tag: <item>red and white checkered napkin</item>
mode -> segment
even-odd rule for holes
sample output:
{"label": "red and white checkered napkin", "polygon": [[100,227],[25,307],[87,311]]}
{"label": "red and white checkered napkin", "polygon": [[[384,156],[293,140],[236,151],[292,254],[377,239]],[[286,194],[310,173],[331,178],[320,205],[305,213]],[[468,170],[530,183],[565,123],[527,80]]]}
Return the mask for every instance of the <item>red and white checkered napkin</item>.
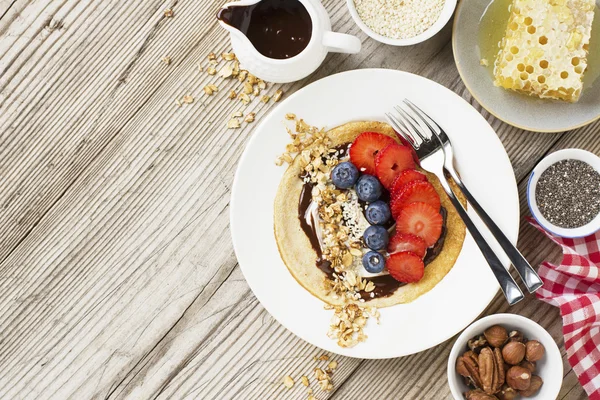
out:
{"label": "red and white checkered napkin", "polygon": [[566,349],[569,362],[591,400],[600,400],[600,231],[585,238],[571,239],[557,237],[545,231],[534,219],[529,219],[530,223],[543,232],[563,249],[563,258],[560,265],[556,266],[546,262],[542,263],[538,272],[545,284],[536,293],[538,298],[548,303],[559,307],[563,322],[563,331]]}

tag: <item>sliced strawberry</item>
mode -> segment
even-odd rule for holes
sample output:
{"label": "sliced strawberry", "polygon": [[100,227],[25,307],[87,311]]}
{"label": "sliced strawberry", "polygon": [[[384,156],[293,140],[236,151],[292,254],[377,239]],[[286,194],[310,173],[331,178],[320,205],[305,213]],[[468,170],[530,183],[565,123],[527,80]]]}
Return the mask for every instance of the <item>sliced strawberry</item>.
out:
{"label": "sliced strawberry", "polygon": [[392,184],[392,195],[397,193],[401,190],[402,186],[415,181],[427,181],[426,175],[414,169],[408,169],[399,174]]}
{"label": "sliced strawberry", "polygon": [[362,172],[371,175],[376,175],[375,164],[375,158],[379,152],[389,145],[395,143],[394,139],[388,136],[379,133],[371,132],[364,132],[355,139],[350,148],[350,161]]}
{"label": "sliced strawberry", "polygon": [[437,212],[440,208],[441,204],[440,198],[434,187],[428,181],[415,181],[404,186],[399,192],[395,194],[390,203],[390,209],[395,220],[397,220],[399,214],[403,207],[409,204],[418,202],[430,204]]}
{"label": "sliced strawberry", "polygon": [[394,143],[389,145],[377,154],[375,161],[376,174],[380,181],[388,190],[391,189],[393,182],[399,174],[408,169],[413,169],[415,165],[410,149],[407,147]]}
{"label": "sliced strawberry", "polygon": [[402,233],[398,232],[390,239],[387,250],[390,254],[402,252],[409,251],[423,258],[426,254],[427,246],[424,240],[417,236],[409,233]]}
{"label": "sliced strawberry", "polygon": [[439,238],[442,232],[443,218],[439,212],[439,208],[435,208],[430,205],[425,203],[418,202],[409,204],[401,209],[396,220],[396,232],[405,233],[409,233],[418,236],[425,241],[427,247],[433,246]]}
{"label": "sliced strawberry", "polygon": [[408,283],[417,282],[424,276],[424,263],[421,257],[409,251],[396,253],[389,256],[386,262],[386,267],[391,276],[398,281]]}

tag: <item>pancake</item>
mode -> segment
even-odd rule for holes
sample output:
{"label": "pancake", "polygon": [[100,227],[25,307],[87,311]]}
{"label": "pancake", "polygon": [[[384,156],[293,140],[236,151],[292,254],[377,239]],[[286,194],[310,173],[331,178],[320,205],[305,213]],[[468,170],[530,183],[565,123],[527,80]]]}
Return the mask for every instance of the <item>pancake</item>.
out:
{"label": "pancake", "polygon": [[[293,277],[307,290],[322,301],[332,305],[342,305],[347,303],[327,291],[324,285],[324,279],[328,275],[317,267],[316,262],[318,256],[301,226],[298,214],[298,205],[304,182],[299,177],[303,172],[302,160],[297,156],[289,166],[280,183],[274,205],[274,232],[280,255]],[[442,249],[435,259],[425,267],[423,278],[419,282],[403,285],[386,297],[376,297],[367,301],[365,305],[380,308],[413,301],[433,288],[451,270],[461,251],[466,232],[465,226],[444,191],[437,177],[432,174],[423,171],[439,194],[442,206],[447,210],[446,226],[446,234]],[[396,134],[390,126],[385,123],[370,121],[348,123],[332,129],[327,132],[332,148],[351,143],[361,133],[367,131],[384,134],[399,142]],[[459,198],[463,204],[467,203],[461,195]],[[458,189],[452,181],[453,188]]]}

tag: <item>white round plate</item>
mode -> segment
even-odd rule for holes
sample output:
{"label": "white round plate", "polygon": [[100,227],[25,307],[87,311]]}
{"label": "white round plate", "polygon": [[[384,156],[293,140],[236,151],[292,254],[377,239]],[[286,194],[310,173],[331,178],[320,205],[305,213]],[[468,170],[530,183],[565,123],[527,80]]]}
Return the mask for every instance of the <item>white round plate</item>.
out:
{"label": "white round plate", "polygon": [[[540,132],[562,132],[586,125],[600,118],[600,78],[596,78],[592,83],[589,78],[597,76],[598,65],[590,65],[584,77],[584,88],[578,103],[569,103],[556,100],[536,98],[494,86],[492,74],[489,69],[480,65],[481,53],[479,40],[480,22],[491,0],[465,0],[459,2],[454,19],[452,42],[455,61],[460,75],[466,87],[473,96],[485,109],[498,118],[509,124],[525,130]],[[599,38],[593,33],[590,45],[591,51],[600,51],[598,44],[593,43]],[[592,30],[600,29],[600,18],[597,12]],[[491,64],[494,60],[488,60]]]}
{"label": "white round plate", "polygon": [[[277,189],[286,167],[276,167],[274,161],[284,150],[289,138],[284,127],[286,113],[294,113],[310,125],[331,128],[347,122],[361,120],[384,120],[384,113],[406,97],[421,107],[446,130],[455,148],[458,169],[465,183],[511,240],[516,242],[519,224],[519,207],[516,183],[509,159],[497,135],[481,115],[459,96],[437,83],[415,75],[399,71],[378,69],[364,69],[340,73],[315,82],[300,90],[278,105],[257,127],[240,160],[233,184],[230,206],[231,228],[235,252],[246,280],[260,302],[281,324],[303,339],[320,348],[346,356],[377,359],[403,356],[425,350],[451,337],[464,328],[482,312],[497,293],[498,284],[472,238],[468,234],[456,264],[444,279],[430,291],[411,303],[381,309],[381,324],[369,321],[366,331],[368,340],[352,348],[342,348],[326,336],[332,312],[323,309],[323,303],[297,283],[280,258],[273,232],[273,205]],[[505,265],[510,264],[506,258],[501,258]]]}

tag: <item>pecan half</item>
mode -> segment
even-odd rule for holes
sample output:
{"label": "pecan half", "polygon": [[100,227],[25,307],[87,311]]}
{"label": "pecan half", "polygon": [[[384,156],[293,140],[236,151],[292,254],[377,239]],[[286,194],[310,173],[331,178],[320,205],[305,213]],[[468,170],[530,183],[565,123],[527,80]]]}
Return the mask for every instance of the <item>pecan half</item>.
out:
{"label": "pecan half", "polygon": [[457,358],[456,367],[456,372],[460,375],[464,377],[468,377],[469,375],[468,369],[467,371],[463,358],[464,357],[459,357]]}
{"label": "pecan half", "polygon": [[475,389],[477,390],[472,390],[468,392],[464,393],[466,400],[497,400],[496,396],[490,395],[479,389]]}
{"label": "pecan half", "polygon": [[494,351],[494,357],[498,373],[498,377],[496,386],[494,392],[495,393],[499,391],[504,384],[505,382],[505,372],[504,361],[502,357],[502,353],[500,348],[495,348]]}
{"label": "pecan half", "polygon": [[473,351],[468,351],[464,353],[464,356],[466,356],[472,359],[475,363],[476,364],[478,364],[478,355]]}
{"label": "pecan half", "polygon": [[481,387],[485,393],[489,394],[493,394],[496,388],[498,380],[498,373],[493,351],[489,347],[485,347],[480,351],[479,358],[479,372],[482,385]]}
{"label": "pecan half", "polygon": [[462,357],[464,367],[468,373],[468,377],[472,383],[477,389],[482,387],[481,379],[480,378],[478,362],[476,357],[472,357],[469,353],[473,352],[466,352]]}

